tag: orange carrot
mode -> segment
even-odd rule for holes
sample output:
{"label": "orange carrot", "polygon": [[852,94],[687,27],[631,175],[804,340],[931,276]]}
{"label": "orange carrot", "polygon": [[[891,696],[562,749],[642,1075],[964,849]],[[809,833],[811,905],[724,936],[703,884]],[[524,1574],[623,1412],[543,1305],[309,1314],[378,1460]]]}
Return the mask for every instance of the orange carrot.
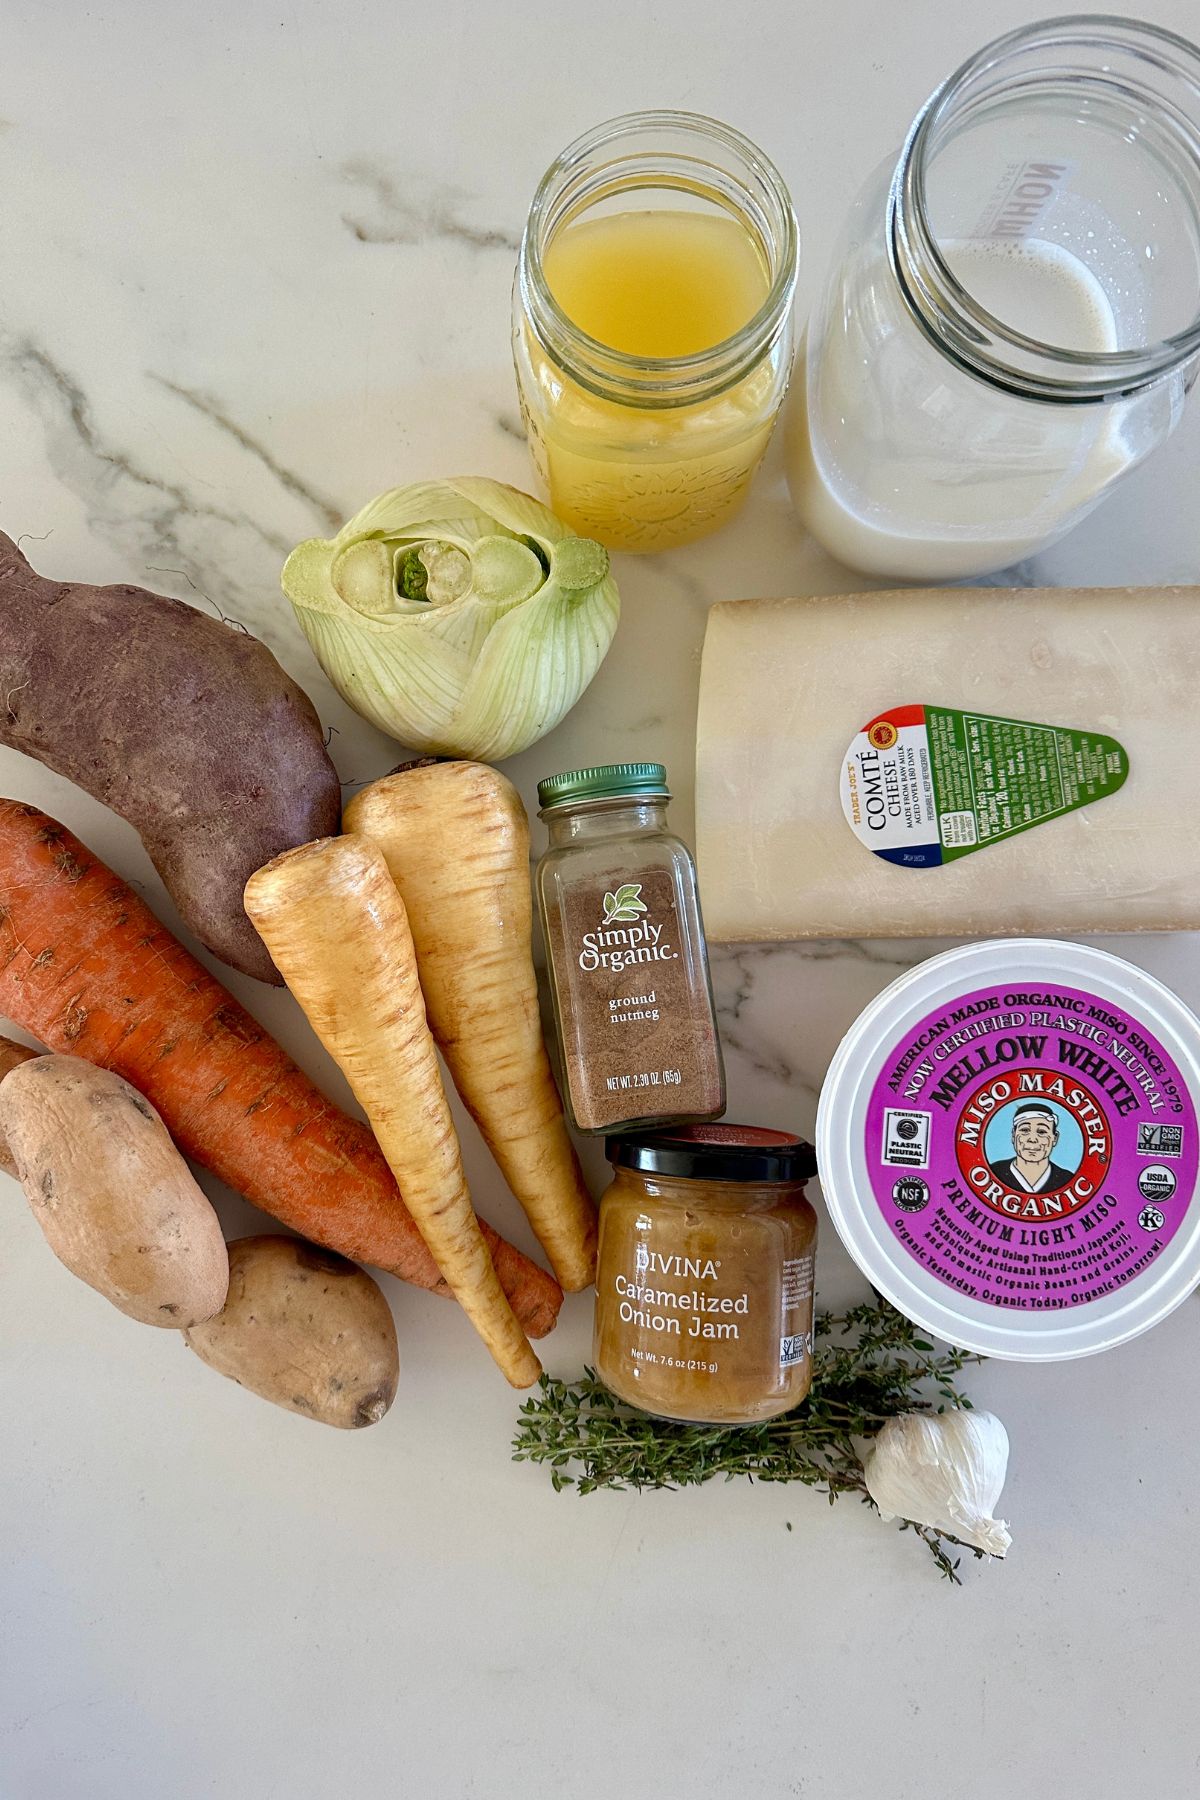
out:
{"label": "orange carrot", "polygon": [[[180,1149],[277,1220],[328,1248],[446,1296],[450,1291],[416,1229],[371,1132],[328,1100],[245,1010],[167,931],[134,892],[59,824],[31,806],[0,799],[0,1010],[53,1050],[74,1054],[123,1075],[158,1109]],[[488,1228],[484,1230],[497,1273],[517,1317],[530,1337],[550,1331],[562,1299],[555,1281]]]}

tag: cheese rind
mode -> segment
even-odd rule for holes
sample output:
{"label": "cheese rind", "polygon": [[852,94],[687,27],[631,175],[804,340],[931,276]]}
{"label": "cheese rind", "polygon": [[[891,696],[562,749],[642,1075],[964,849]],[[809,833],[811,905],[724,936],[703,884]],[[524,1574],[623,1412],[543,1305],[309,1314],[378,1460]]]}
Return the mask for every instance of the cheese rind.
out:
{"label": "cheese rind", "polygon": [[[697,850],[707,935],[714,942],[776,941],[812,937],[895,937],[1178,930],[1200,926],[1200,595],[1194,588],[1062,590],[940,589],[718,604],[709,615],[701,674],[697,762]],[[880,712],[920,703],[1105,733],[1125,747],[1130,775],[1118,792],[941,866],[914,870],[887,862],[858,841],[843,812],[839,781],[846,752],[859,730]]]}

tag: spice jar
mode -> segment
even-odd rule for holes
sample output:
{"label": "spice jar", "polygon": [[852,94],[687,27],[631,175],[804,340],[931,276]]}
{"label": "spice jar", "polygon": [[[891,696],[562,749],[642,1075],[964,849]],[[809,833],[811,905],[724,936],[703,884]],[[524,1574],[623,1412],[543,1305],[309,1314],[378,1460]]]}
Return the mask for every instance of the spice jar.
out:
{"label": "spice jar", "polygon": [[747,1424],[786,1412],[803,1400],[811,1385],[816,1216],[803,1191],[816,1166],[812,1146],[787,1133],[737,1125],[703,1125],[613,1138],[607,1144],[615,1181],[602,1198],[593,1356],[598,1376],[620,1399],[664,1418],[726,1425]]}
{"label": "spice jar", "polygon": [[558,775],[539,783],[538,794],[551,841],[537,871],[537,891],[563,1068],[565,1100],[572,1121],[581,1132],[612,1132],[630,1125],[718,1118],[725,1107],[724,1070],[714,1013],[694,864],[686,847],[666,830],[666,769],[659,763],[622,763]]}
{"label": "spice jar", "polygon": [[544,176],[533,202],[520,249],[513,296],[513,343],[519,398],[532,458],[555,512],[581,534],[625,551],[654,551],[691,541],[723,525],[741,504],[770,437],[787,385],[792,359],[792,303],[798,263],[798,234],[788,190],[768,158],[739,132],[701,115],[666,111],[639,113],[607,122],[570,144]]}

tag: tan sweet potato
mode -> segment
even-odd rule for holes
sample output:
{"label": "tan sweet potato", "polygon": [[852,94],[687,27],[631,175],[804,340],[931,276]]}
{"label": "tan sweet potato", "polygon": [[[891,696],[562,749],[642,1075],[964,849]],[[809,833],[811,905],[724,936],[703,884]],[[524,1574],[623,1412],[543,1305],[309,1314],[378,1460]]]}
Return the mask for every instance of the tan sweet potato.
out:
{"label": "tan sweet potato", "polygon": [[[4,1037],[0,1037],[0,1083],[13,1068],[33,1057],[39,1053]],[[0,1170],[15,1177],[17,1173],[15,1162],[8,1148],[6,1140],[0,1134]]]}
{"label": "tan sweet potato", "polygon": [[8,1144],[25,1194],[51,1248],[67,1268],[130,1317],[155,1326],[186,1328],[219,1312],[226,1298],[229,1263],[219,1221],[152,1106],[123,1078],[70,1056],[45,1055],[21,1062],[0,1081],[0,1133]]}
{"label": "tan sweet potato", "polygon": [[209,1366],[276,1405],[331,1426],[353,1430],[382,1419],[394,1399],[399,1373],[397,1342],[390,1308],[376,1283],[352,1262],[300,1240],[270,1234],[237,1240],[228,1246],[230,1272],[228,1300],[219,1315],[184,1332],[186,1342]]}
{"label": "tan sweet potato", "polygon": [[249,874],[283,851],[339,829],[341,789],[311,702],[260,641],[184,603],[133,586],[60,583],[38,576],[12,541],[0,532],[0,742],[36,758],[121,814],[135,827],[186,925],[214,954],[242,972],[278,983],[269,955],[244,912],[242,896]]}

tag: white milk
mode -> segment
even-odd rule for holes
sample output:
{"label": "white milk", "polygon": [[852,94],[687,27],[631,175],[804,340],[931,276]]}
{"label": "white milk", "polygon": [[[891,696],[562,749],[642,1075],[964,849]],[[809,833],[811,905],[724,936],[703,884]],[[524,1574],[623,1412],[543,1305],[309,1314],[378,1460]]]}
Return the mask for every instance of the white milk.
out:
{"label": "white milk", "polygon": [[[1069,528],[1139,453],[1123,440],[1119,417],[1106,404],[1072,405],[1021,401],[963,373],[929,342],[905,306],[886,263],[866,249],[843,268],[841,292],[833,296],[818,355],[805,354],[789,415],[787,457],[792,497],[807,528],[835,558],[861,571],[907,579],[945,580],[1002,568],[1027,556]],[[1092,352],[1118,348],[1117,324],[1104,289],[1088,266],[1053,242],[979,239],[951,242],[943,251],[958,279],[980,304],[1008,325],[1045,344]]]}

